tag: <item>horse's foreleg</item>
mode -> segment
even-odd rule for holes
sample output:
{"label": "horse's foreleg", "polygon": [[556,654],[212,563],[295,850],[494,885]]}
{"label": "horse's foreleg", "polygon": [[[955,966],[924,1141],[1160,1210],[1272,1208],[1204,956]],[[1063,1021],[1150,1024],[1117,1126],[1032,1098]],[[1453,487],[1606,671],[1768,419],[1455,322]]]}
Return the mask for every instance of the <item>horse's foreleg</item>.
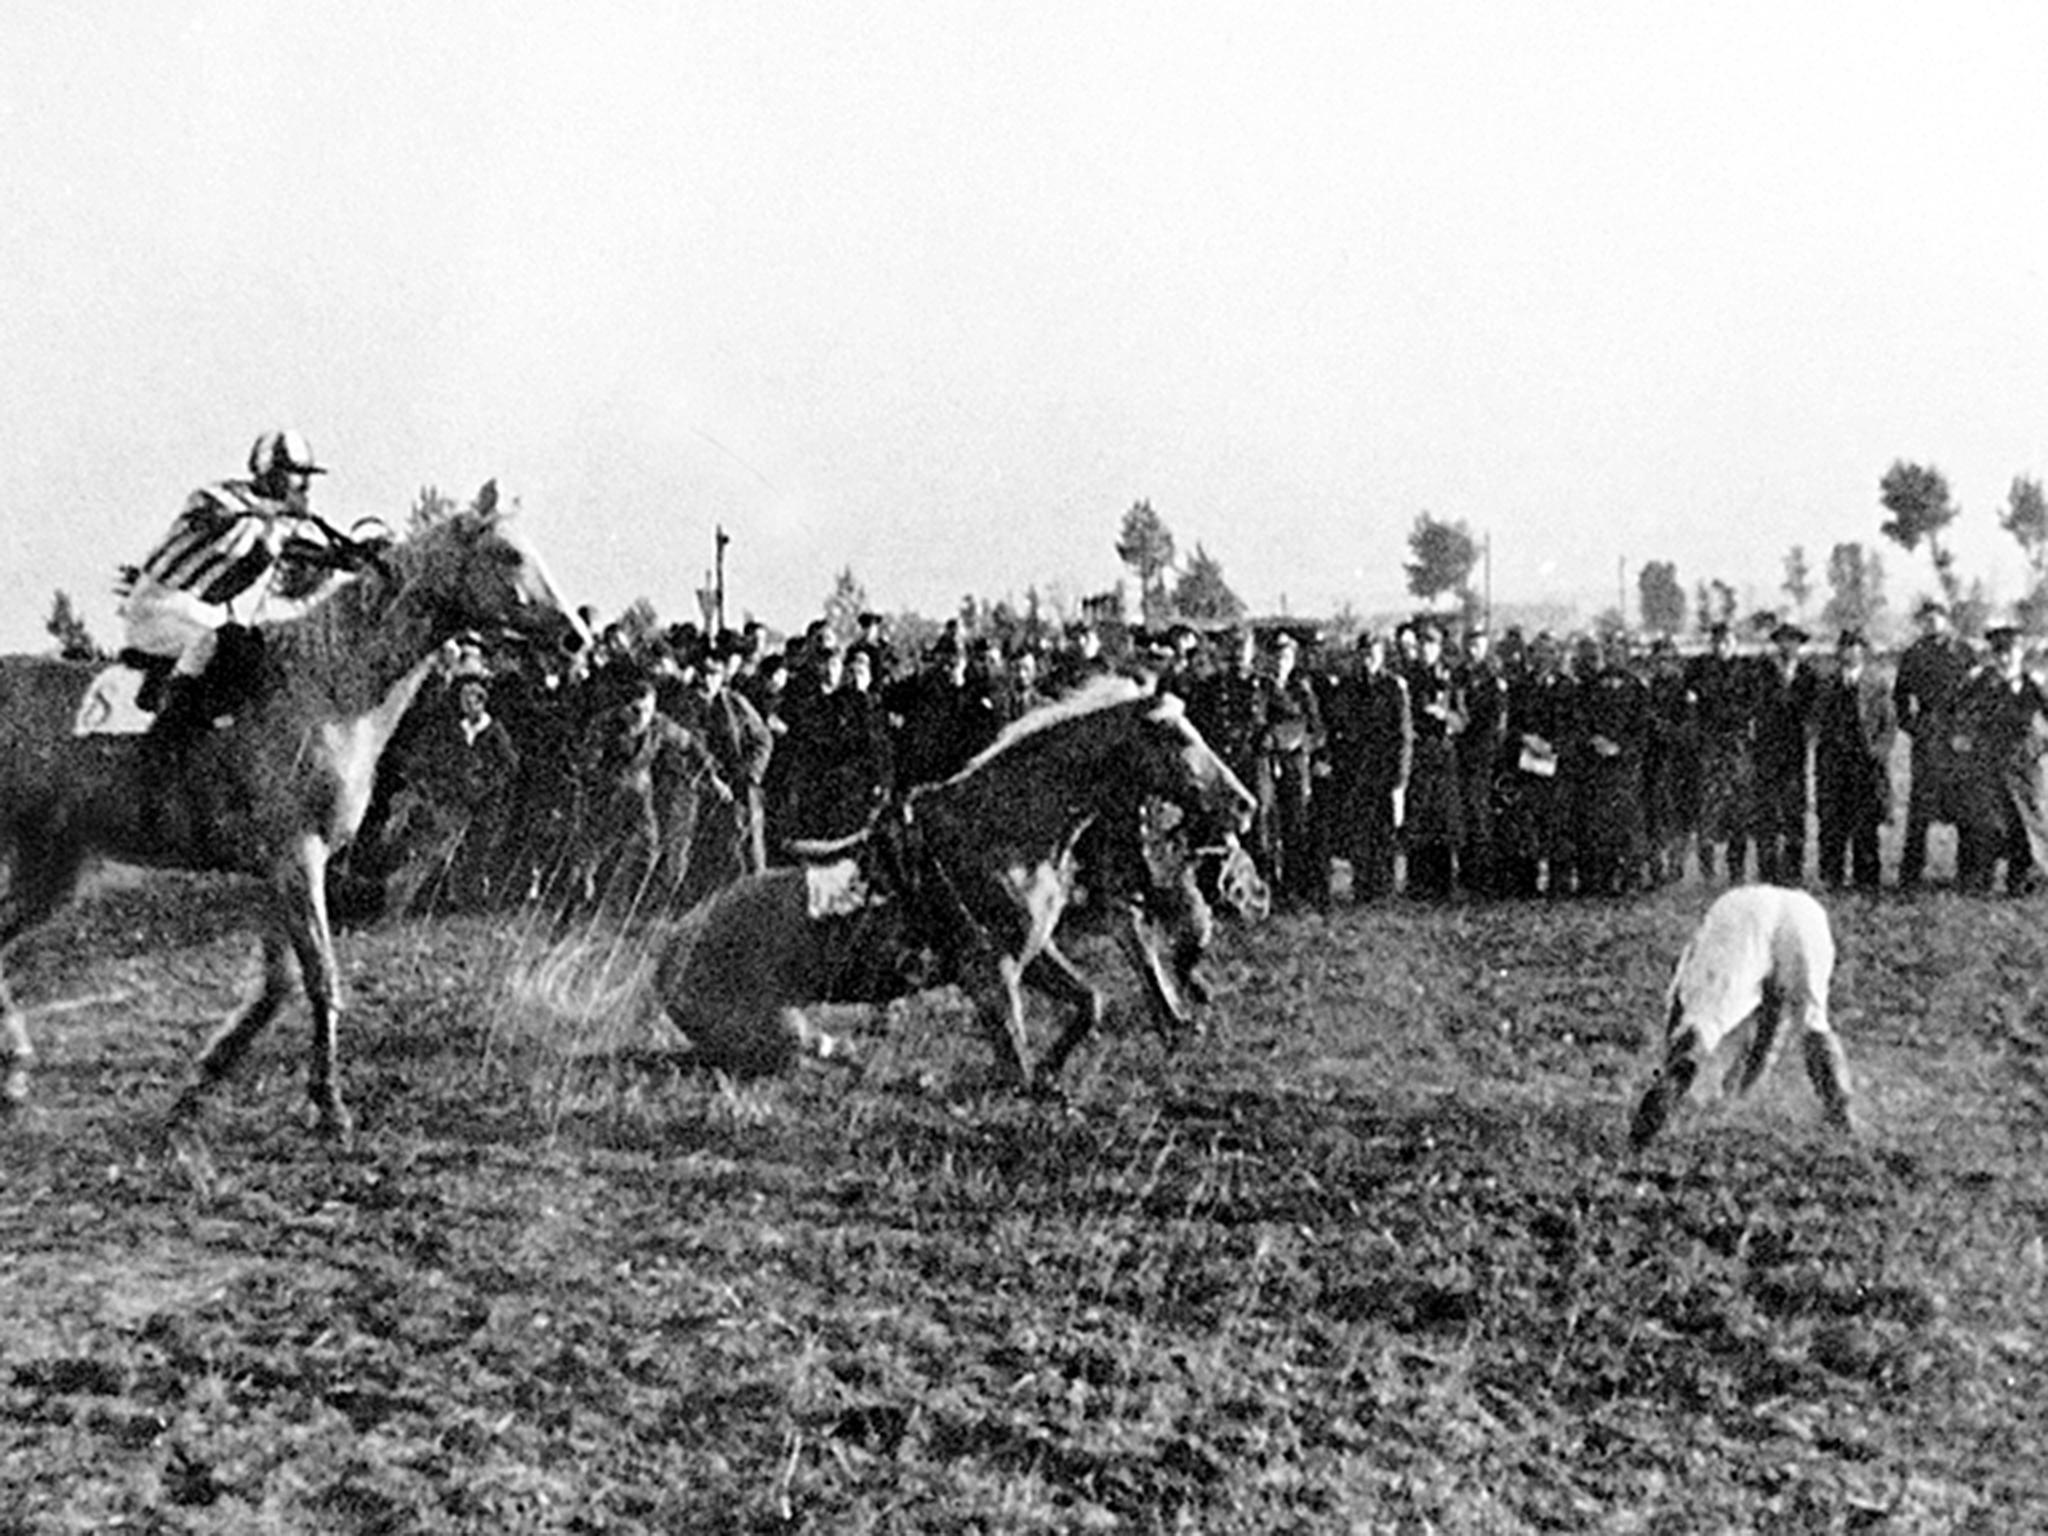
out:
{"label": "horse's foreleg", "polygon": [[1023,985],[1024,966],[1014,956],[985,951],[966,960],[962,967],[962,984],[974,1001],[978,1017],[994,1051],[999,1075],[1015,1086],[1028,1087],[1031,1080],[1025,1024]]}
{"label": "horse's foreleg", "polygon": [[234,1014],[212,1035],[195,1060],[192,1079],[181,1093],[172,1111],[173,1122],[187,1122],[197,1117],[207,1093],[237,1065],[256,1036],[269,1024],[285,1001],[293,981],[291,951],[282,933],[270,927],[263,936],[263,977],[258,994]]}
{"label": "horse's foreleg", "polygon": [[317,838],[307,838],[283,880],[282,918],[311,1012],[307,1089],[322,1136],[346,1142],[353,1127],[338,1086],[338,1022],[342,1007],[338,965],[333,944],[325,893],[326,844]]}
{"label": "horse's foreleg", "polygon": [[1634,1148],[1641,1149],[1662,1129],[1674,1107],[1686,1097],[1697,1074],[1699,1063],[1700,1037],[1697,1031],[1686,1025],[1671,1037],[1665,1061],[1658,1075],[1638,1105],[1631,1124],[1630,1141]]}
{"label": "horse's foreleg", "polygon": [[1056,1080],[1073,1050],[1100,1025],[1105,1007],[1103,997],[1050,942],[1030,961],[1023,974],[1026,980],[1053,999],[1070,1004],[1069,1021],[1038,1067],[1039,1081]]}

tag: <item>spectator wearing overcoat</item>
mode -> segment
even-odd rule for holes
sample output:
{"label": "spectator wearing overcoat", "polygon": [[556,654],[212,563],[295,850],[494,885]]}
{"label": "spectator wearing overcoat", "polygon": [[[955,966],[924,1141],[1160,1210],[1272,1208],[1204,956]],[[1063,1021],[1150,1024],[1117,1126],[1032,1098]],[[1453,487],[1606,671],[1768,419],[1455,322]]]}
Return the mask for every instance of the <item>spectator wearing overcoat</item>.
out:
{"label": "spectator wearing overcoat", "polygon": [[1530,640],[1527,665],[1511,679],[1505,764],[1500,778],[1496,838],[1501,894],[1528,897],[1543,893],[1556,897],[1571,894],[1573,879],[1567,752],[1573,745],[1577,704],[1573,680],[1565,670],[1558,640],[1545,630]]}
{"label": "spectator wearing overcoat", "polygon": [[1483,629],[1473,629],[1466,637],[1464,657],[1458,668],[1458,686],[1465,703],[1466,725],[1456,740],[1457,770],[1462,798],[1461,840],[1458,857],[1460,876],[1468,892],[1491,895],[1497,890],[1496,785],[1507,734],[1509,684],[1503,664],[1494,652],[1490,635]]}
{"label": "spectator wearing overcoat", "polygon": [[453,709],[438,712],[414,743],[414,780],[429,805],[437,827],[430,841],[444,852],[440,900],[458,910],[482,910],[504,894],[499,858],[512,789],[519,771],[520,755],[505,725],[490,714],[488,679],[481,674],[462,677],[455,687]]}
{"label": "spectator wearing overcoat", "polygon": [[1351,899],[1364,902],[1386,896],[1395,891],[1399,830],[1412,761],[1413,727],[1407,682],[1389,666],[1387,637],[1367,631],[1357,638],[1355,664],[1331,688],[1325,714],[1331,772],[1323,792],[1333,804],[1331,850],[1351,864]]}
{"label": "spectator wearing overcoat", "polygon": [[1455,744],[1466,725],[1465,704],[1455,675],[1445,658],[1443,632],[1433,620],[1415,625],[1417,657],[1407,676],[1414,736],[1404,832],[1409,894],[1430,899],[1446,899],[1453,894],[1456,882],[1456,855],[1463,832],[1463,809]]}
{"label": "spectator wearing overcoat", "polygon": [[2005,861],[2007,892],[2019,895],[2033,888],[2038,876],[2031,845],[2043,826],[2038,767],[2044,740],[2048,740],[2048,697],[2026,672],[2020,633],[2009,626],[1986,632],[1987,660],[1967,679],[1954,703],[1951,720],[1952,805],[1957,827],[1957,885],[1961,891],[1983,895],[1994,888],[1999,860]]}
{"label": "spectator wearing overcoat", "polygon": [[1575,728],[1566,760],[1573,796],[1573,845],[1576,890],[1583,895],[1621,895],[1636,888],[1646,846],[1644,772],[1649,733],[1649,690],[1627,657],[1625,638],[1616,633],[1603,640],[1582,639],[1576,659]]}
{"label": "spectator wearing overcoat", "polygon": [[1934,823],[1955,821],[1948,790],[1956,767],[1952,749],[1954,711],[1964,685],[1974,671],[1975,659],[1967,643],[1952,631],[1946,606],[1930,597],[1916,610],[1922,633],[1900,655],[1893,686],[1893,698],[1899,726],[1910,738],[1908,801],[1898,880],[1901,890],[1917,887],[1924,873],[1928,835]]}
{"label": "spectator wearing overcoat", "polygon": [[1275,880],[1272,838],[1273,785],[1264,749],[1271,692],[1270,680],[1256,666],[1257,636],[1249,627],[1228,632],[1221,666],[1197,685],[1188,705],[1189,718],[1210,747],[1253,796],[1258,807],[1245,845],[1269,885]]}
{"label": "spectator wearing overcoat", "polygon": [[734,635],[716,645],[694,675],[691,688],[678,707],[677,722],[705,745],[731,798],[728,806],[714,802],[699,806],[699,841],[680,900],[686,906],[729,879],[766,869],[765,782],[776,742],[768,724],[732,682],[732,670],[743,658],[744,639]]}
{"label": "spectator wearing overcoat", "polygon": [[1274,638],[1263,751],[1273,791],[1272,851],[1275,895],[1282,906],[1327,908],[1329,896],[1327,855],[1320,850],[1312,818],[1312,798],[1316,790],[1315,767],[1327,743],[1322,713],[1312,678],[1299,667],[1300,643],[1295,635],[1283,631]]}
{"label": "spectator wearing overcoat", "polygon": [[889,696],[888,709],[900,721],[892,746],[897,789],[944,780],[959,771],[987,738],[982,718],[987,704],[968,683],[966,650],[956,641],[943,635],[933,646],[925,667]]}
{"label": "spectator wearing overcoat", "polygon": [[1879,831],[1890,816],[1891,792],[1889,764],[1898,728],[1891,686],[1869,669],[1869,643],[1860,629],[1847,628],[1836,639],[1836,670],[1819,684],[1815,712],[1815,792],[1820,880],[1832,891],[1851,885],[1859,891],[1875,892],[1880,885]]}
{"label": "spectator wearing overcoat", "polygon": [[1754,828],[1758,879],[1766,883],[1797,885],[1804,879],[1809,755],[1818,678],[1799,655],[1809,636],[1798,624],[1778,623],[1771,635],[1773,651],[1756,670],[1754,746],[1755,770]]}
{"label": "spectator wearing overcoat", "polygon": [[1724,875],[1731,885],[1744,879],[1752,836],[1752,806],[1754,794],[1755,662],[1737,653],[1733,635],[1727,623],[1717,622],[1709,627],[1709,651],[1687,661],[1684,678],[1699,736],[1697,848],[1702,876],[1710,882]]}

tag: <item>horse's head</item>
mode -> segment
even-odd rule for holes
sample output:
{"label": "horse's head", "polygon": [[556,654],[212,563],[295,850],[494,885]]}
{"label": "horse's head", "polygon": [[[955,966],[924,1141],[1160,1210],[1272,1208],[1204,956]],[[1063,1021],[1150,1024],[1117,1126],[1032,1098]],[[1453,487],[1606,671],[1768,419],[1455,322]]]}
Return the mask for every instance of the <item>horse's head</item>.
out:
{"label": "horse's head", "polygon": [[492,503],[453,515],[429,526],[407,543],[415,582],[436,608],[436,627],[449,635],[470,629],[483,634],[506,633],[537,644],[556,646],[570,654],[591,643],[589,633],[573,608],[564,601],[537,553],[518,535]]}
{"label": "horse's head", "polygon": [[1134,707],[1141,730],[1140,777],[1144,790],[1178,804],[1204,828],[1213,827],[1218,834],[1248,831],[1258,802],[1225,762],[1211,749],[1187,717],[1183,702],[1177,695],[1165,694],[1138,702]]}

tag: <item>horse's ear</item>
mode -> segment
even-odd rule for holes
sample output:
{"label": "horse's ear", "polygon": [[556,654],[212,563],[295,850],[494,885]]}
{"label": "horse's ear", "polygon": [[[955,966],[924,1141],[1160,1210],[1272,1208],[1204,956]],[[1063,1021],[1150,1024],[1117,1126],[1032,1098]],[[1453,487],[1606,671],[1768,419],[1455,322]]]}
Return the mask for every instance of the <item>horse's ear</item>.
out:
{"label": "horse's ear", "polygon": [[483,483],[476,496],[473,505],[475,511],[479,518],[487,521],[497,516],[498,508],[498,489],[496,479],[492,478]]}

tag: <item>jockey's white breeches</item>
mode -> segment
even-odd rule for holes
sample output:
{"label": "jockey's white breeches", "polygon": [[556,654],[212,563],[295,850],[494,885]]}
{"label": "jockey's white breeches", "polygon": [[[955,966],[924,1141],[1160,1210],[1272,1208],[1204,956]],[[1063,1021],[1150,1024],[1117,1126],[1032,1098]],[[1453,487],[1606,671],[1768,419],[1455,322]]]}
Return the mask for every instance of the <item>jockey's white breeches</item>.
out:
{"label": "jockey's white breeches", "polygon": [[217,630],[231,618],[227,608],[203,602],[196,594],[169,587],[143,573],[117,611],[125,627],[124,645],[147,654],[175,658],[174,674],[195,677],[203,673],[217,648]]}

